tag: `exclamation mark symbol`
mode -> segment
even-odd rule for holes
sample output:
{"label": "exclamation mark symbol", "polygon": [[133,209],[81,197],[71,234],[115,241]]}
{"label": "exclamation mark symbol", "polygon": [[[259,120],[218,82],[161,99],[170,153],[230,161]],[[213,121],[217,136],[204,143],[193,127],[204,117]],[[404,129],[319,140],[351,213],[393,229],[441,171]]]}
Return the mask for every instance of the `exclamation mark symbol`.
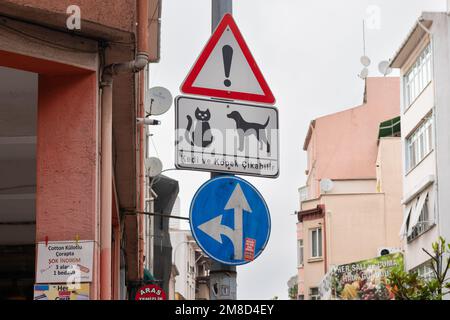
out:
{"label": "exclamation mark symbol", "polygon": [[229,79],[230,75],[231,68],[233,56],[233,49],[231,46],[227,45],[225,45],[222,49],[224,65],[225,73],[225,77],[228,79],[225,79],[224,84],[226,87],[230,87],[232,83],[231,82]]}

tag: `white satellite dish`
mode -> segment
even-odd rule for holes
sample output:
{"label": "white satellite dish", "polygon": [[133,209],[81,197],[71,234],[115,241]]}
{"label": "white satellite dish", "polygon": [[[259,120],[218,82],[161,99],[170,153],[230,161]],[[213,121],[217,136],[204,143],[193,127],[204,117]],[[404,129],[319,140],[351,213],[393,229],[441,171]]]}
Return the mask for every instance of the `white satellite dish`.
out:
{"label": "white satellite dish", "polygon": [[369,74],[369,70],[368,68],[364,68],[358,76],[362,79],[366,79],[367,78]]}
{"label": "white satellite dish", "polygon": [[153,87],[147,91],[147,100],[145,108],[148,115],[152,115],[156,116],[161,115],[167,112],[171,107],[173,102],[173,98],[169,90],[163,87]]}
{"label": "white satellite dish", "polygon": [[367,56],[362,56],[360,59],[361,62],[364,67],[369,67],[371,63],[371,59]]}
{"label": "white satellite dish", "polygon": [[390,62],[388,61],[382,61],[381,63],[380,61],[378,68],[379,68],[379,72],[385,76],[389,75],[393,71],[391,67],[390,66]]}
{"label": "white satellite dish", "polygon": [[155,157],[152,157],[145,160],[145,165],[149,176],[153,178],[161,174],[163,169],[163,165],[160,159]]}
{"label": "white satellite dish", "polygon": [[329,192],[333,189],[334,185],[333,181],[330,179],[322,179],[320,182],[320,188],[322,192]]}

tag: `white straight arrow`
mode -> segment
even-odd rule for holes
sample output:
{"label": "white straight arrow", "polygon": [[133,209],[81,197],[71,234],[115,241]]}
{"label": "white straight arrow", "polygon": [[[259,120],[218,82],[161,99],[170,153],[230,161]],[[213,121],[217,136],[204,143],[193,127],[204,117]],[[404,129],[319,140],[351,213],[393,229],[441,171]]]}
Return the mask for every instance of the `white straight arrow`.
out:
{"label": "white straight arrow", "polygon": [[223,215],[218,216],[199,226],[199,229],[207,234],[216,241],[222,244],[221,234],[227,237],[232,241],[234,249],[234,260],[243,260],[243,211],[252,212],[250,207],[239,183],[237,184],[224,209],[227,210],[234,210],[234,230],[229,227],[221,224]]}

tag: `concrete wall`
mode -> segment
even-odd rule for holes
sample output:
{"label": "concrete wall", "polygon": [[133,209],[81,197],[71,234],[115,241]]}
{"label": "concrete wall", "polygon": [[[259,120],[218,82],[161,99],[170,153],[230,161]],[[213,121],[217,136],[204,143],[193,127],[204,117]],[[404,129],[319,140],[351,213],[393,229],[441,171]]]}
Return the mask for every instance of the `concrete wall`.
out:
{"label": "concrete wall", "polygon": [[384,194],[385,204],[385,222],[386,246],[391,246],[397,248],[401,248],[401,243],[399,237],[399,229],[403,221],[403,209],[401,203],[403,193],[402,178],[402,160],[401,156],[402,152],[402,147],[401,138],[397,137],[386,137],[380,139],[379,148],[377,159],[377,164],[378,172],[377,176],[379,183],[379,191]]}
{"label": "concrete wall", "polygon": [[378,247],[387,245],[386,241],[385,222],[385,213],[384,209],[385,203],[383,194],[362,194],[358,195],[325,196],[322,201],[326,204],[328,265],[336,265],[372,258],[376,256]]}
{"label": "concrete wall", "polygon": [[[61,25],[61,28],[65,28],[67,16],[66,10],[69,6],[75,4],[79,6],[81,10],[81,16],[84,21],[91,22],[121,31],[128,32],[134,32],[135,29],[134,22],[136,14],[136,0],[109,0],[101,3],[97,1],[87,0],[79,0],[75,1],[67,0],[3,0],[0,8],[12,15],[20,13],[22,17],[35,18],[40,17],[40,21],[46,23],[53,23],[56,25]],[[47,21],[42,19],[43,15],[47,15],[52,18]]]}
{"label": "concrete wall", "polygon": [[[48,241],[74,240],[78,234],[80,240],[95,240],[98,245],[98,225],[99,221],[98,200],[98,172],[99,166],[97,137],[98,133],[97,77],[95,73],[83,75],[59,76],[39,76],[37,159],[36,221],[36,241]],[[93,299],[97,298],[99,275],[98,260],[99,248],[95,246],[94,261],[93,282],[91,286],[91,294]]]}
{"label": "concrete wall", "polygon": [[[305,220],[302,224],[302,229],[304,249],[304,264],[305,266],[302,271],[299,275],[299,281],[303,280],[303,283],[299,283],[299,287],[303,287],[298,292],[304,292],[305,300],[309,300],[310,288],[317,287],[322,279],[322,278],[325,273],[325,262],[324,257],[320,258],[311,258],[311,240],[309,235],[310,229],[318,228],[319,227],[323,227],[324,219],[317,219],[315,220]],[[322,230],[322,238],[323,234],[324,230]],[[322,252],[324,253],[324,249]]]}
{"label": "concrete wall", "polygon": [[309,163],[309,173],[313,176],[307,180],[310,187],[310,194],[313,198],[319,195],[319,183],[321,179],[326,178],[341,180],[348,179],[368,179],[376,177],[375,166],[377,154],[377,139],[380,122],[399,116],[400,101],[399,94],[399,79],[393,77],[389,78],[367,78],[366,91],[367,102],[361,106],[316,119],[310,142],[307,148]]}
{"label": "concrete wall", "polygon": [[97,203],[96,198],[97,169],[98,165],[97,152],[97,83],[96,73],[79,76],[63,76],[59,77],[45,76],[40,76],[39,81],[37,160],[37,217],[38,223],[37,240],[42,242],[47,235],[49,239],[66,240],[74,240],[77,233],[83,239],[95,239],[96,220],[95,216]]}

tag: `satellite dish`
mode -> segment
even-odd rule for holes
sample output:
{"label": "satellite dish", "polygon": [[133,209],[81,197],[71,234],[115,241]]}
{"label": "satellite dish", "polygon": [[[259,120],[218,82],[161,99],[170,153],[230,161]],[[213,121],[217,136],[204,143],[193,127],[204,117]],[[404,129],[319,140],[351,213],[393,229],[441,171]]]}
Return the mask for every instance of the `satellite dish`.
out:
{"label": "satellite dish", "polygon": [[156,116],[161,115],[167,112],[170,108],[172,106],[173,98],[169,90],[163,87],[153,87],[147,91],[147,96],[146,111],[148,115],[152,115]]}
{"label": "satellite dish", "polygon": [[360,59],[361,62],[364,67],[369,67],[371,63],[371,61],[369,57],[367,56],[362,56]]}
{"label": "satellite dish", "polygon": [[163,167],[162,163],[160,159],[155,157],[153,157],[145,160],[145,165],[149,176],[153,178],[161,174],[162,172]]}
{"label": "satellite dish", "polygon": [[380,61],[378,68],[379,68],[379,72],[385,76],[390,75],[388,74],[392,73],[392,68],[390,68],[390,62],[388,61],[382,61],[381,63]]}
{"label": "satellite dish", "polygon": [[366,79],[368,77],[369,73],[369,72],[368,68],[364,68],[358,76],[362,79]]}
{"label": "satellite dish", "polygon": [[327,192],[331,191],[333,189],[334,185],[333,181],[330,179],[322,179],[320,182],[320,187],[321,191],[326,193]]}

